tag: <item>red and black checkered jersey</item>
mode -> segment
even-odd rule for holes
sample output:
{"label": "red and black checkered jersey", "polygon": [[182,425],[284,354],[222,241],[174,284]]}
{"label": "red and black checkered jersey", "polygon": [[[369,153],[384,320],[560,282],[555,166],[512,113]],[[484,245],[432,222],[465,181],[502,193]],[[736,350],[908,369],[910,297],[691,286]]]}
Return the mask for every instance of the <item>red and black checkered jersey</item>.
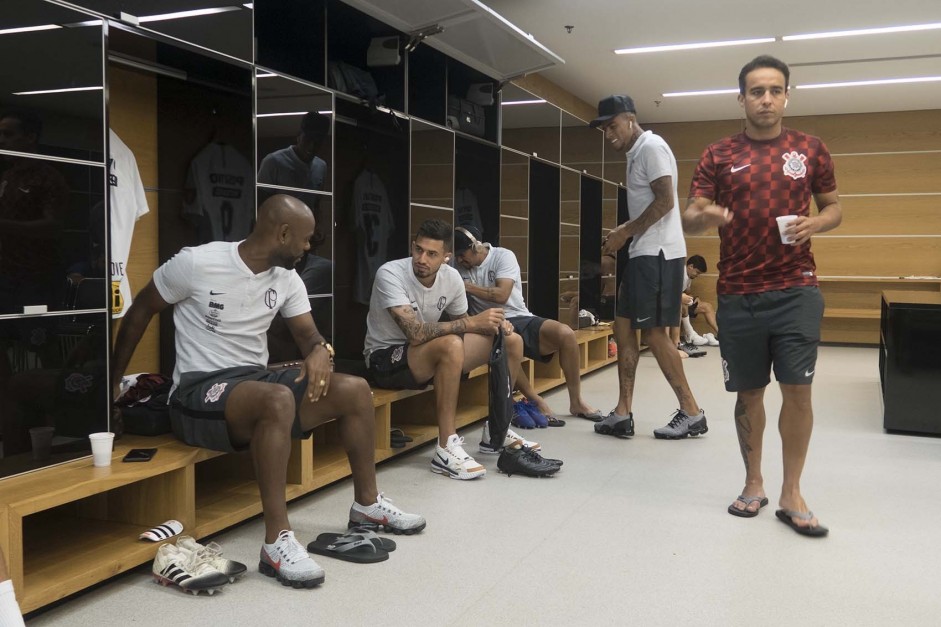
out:
{"label": "red and black checkered jersey", "polygon": [[720,254],[717,294],[742,294],[784,289],[789,287],[817,285],[814,260],[809,241],[799,246],[786,245],[781,242],[776,217],[790,214],[808,216],[812,195],[836,191],[834,168],[829,151],[819,138],[786,127],[776,139],[761,141],[751,139],[743,132],[707,146],[692,177],[689,198],[702,197],[730,210],[733,219],[720,230]]}

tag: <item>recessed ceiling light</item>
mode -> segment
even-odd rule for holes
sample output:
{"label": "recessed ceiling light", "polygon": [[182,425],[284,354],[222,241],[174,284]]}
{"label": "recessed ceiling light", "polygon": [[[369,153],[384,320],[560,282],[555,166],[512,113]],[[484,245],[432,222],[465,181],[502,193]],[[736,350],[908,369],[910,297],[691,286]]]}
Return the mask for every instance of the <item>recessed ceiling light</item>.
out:
{"label": "recessed ceiling light", "polygon": [[78,87],[29,91],[17,92],[13,92],[13,95],[17,95],[21,96],[28,95],[51,94],[57,93],[74,92],[86,91],[103,90],[103,86],[90,86],[88,87]]}
{"label": "recessed ceiling light", "polygon": [[783,41],[791,41],[830,38],[862,35],[883,34],[941,29],[941,23],[926,24],[888,27],[839,31],[807,34],[789,35],[781,37]]}
{"label": "recessed ceiling light", "polygon": [[529,100],[507,101],[500,103],[504,106],[518,105],[533,104],[541,104],[547,101],[543,99],[531,99]]}
{"label": "recessed ceiling light", "polygon": [[836,87],[850,87],[910,83],[920,83],[941,81],[941,76],[933,76],[931,77],[919,77],[854,81],[844,82],[796,85],[796,89],[814,89]]}
{"label": "recessed ceiling light", "polygon": [[266,78],[279,76],[277,74],[268,72],[269,73],[261,73],[257,74],[256,78]]}
{"label": "recessed ceiling light", "polygon": [[699,96],[730,94],[738,94],[740,89],[734,88],[732,89],[721,89],[711,90],[693,91],[679,92],[663,93],[662,97],[676,97]]}
{"label": "recessed ceiling light", "polygon": [[633,54],[696,49],[758,44],[765,43],[773,43],[776,39],[772,37],[710,42],[693,43],[630,48],[616,49],[614,54]]}
{"label": "recessed ceiling light", "polygon": [[[306,115],[311,112],[303,111],[297,112],[268,113],[260,113],[255,116],[259,118],[266,117],[273,117],[296,116],[301,116]],[[317,111],[318,114],[325,115],[331,114],[333,110],[324,110],[320,111]]]}

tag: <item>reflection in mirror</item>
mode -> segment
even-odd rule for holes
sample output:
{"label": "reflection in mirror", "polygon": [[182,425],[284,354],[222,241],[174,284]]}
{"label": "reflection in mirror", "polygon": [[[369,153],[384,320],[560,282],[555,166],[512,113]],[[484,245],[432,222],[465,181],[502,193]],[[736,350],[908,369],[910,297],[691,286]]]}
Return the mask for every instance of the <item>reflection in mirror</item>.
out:
{"label": "reflection in mirror", "polygon": [[5,0],[0,18],[0,56],[4,61],[0,79],[0,111],[14,111],[30,117],[35,123],[27,134],[32,136],[19,138],[29,144],[26,148],[10,142],[7,127],[0,131],[0,150],[22,150],[27,152],[101,162],[103,158],[103,71],[102,25],[100,20],[90,20],[88,15],[33,0]]}
{"label": "reflection in mirror", "polygon": [[411,202],[443,208],[454,209],[454,133],[449,130],[412,119],[411,124],[411,163],[412,167],[411,184]]}
{"label": "reflection in mirror", "polygon": [[603,135],[601,131],[589,127],[588,123],[562,110],[561,115],[561,164],[582,172],[601,177],[603,173]]}
{"label": "reflection in mirror", "polygon": [[[269,364],[301,360],[303,356],[280,313],[275,316],[267,333],[269,356]],[[333,298],[327,294],[326,296],[310,297],[311,312],[310,313],[319,332],[329,343],[333,343]]]}
{"label": "reflection in mirror", "polygon": [[455,140],[455,189],[454,196],[455,226],[474,226],[486,240],[496,245],[500,244],[499,195],[500,167],[500,149],[495,146],[456,135]]}
{"label": "reflection in mirror", "polygon": [[110,316],[103,312],[94,314],[26,317],[0,320],[0,432],[2,436],[2,452],[0,456],[0,478],[87,455],[89,450],[88,433],[107,430],[107,411],[110,391],[107,375],[107,341],[105,328]]}
{"label": "reflection in mirror", "polygon": [[256,88],[256,124],[259,171],[258,183],[313,190],[330,191],[332,175],[329,165],[332,160],[331,126],[333,109],[332,96],[329,92],[258,69]]}
{"label": "reflection in mirror", "polygon": [[[298,199],[311,209],[315,219],[315,227],[314,234],[310,241],[311,247],[307,256],[325,260],[332,265],[333,255],[333,222],[332,199],[330,195],[321,193],[292,191],[269,187],[259,184],[257,191],[258,197],[257,202],[259,207],[272,196],[283,194]],[[319,271],[315,280],[308,284],[308,295],[332,294],[332,270],[328,276]],[[298,264],[297,269],[304,279],[303,267],[307,260],[303,260]],[[324,266],[318,262],[317,266],[321,271]]]}
{"label": "reflection in mirror", "polygon": [[528,154],[533,154],[543,159],[557,163],[560,159],[560,109],[540,98],[514,85],[507,84],[502,91],[502,144]]}
{"label": "reflection in mirror", "polygon": [[121,12],[137,17],[140,28],[150,30],[218,52],[248,61],[252,61],[253,35],[252,29],[253,19],[252,3],[236,2],[229,0],[142,0],[70,0],[75,4],[110,17],[115,17]]}
{"label": "reflection in mirror", "polygon": [[[81,306],[76,306],[74,288],[86,277],[105,278],[104,168],[0,154],[0,163],[4,169],[0,178],[0,313],[23,313],[26,306],[45,306],[47,310],[104,308],[106,301],[103,282],[96,291],[90,284],[81,290]],[[9,116],[0,120],[0,127],[11,129],[21,123]]]}

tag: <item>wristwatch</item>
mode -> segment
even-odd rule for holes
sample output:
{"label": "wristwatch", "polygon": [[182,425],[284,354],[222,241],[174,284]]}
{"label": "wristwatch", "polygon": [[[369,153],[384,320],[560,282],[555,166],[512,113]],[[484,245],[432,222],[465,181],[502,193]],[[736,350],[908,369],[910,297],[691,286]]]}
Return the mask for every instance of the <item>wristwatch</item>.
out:
{"label": "wristwatch", "polygon": [[335,351],[331,344],[324,340],[322,340],[317,343],[317,345],[324,347],[328,353],[329,357],[331,361],[335,358]]}

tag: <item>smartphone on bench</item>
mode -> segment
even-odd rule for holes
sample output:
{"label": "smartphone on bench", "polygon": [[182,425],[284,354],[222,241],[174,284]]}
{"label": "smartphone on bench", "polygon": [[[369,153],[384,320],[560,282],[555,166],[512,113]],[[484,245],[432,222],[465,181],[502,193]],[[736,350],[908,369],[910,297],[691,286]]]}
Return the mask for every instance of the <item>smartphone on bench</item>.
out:
{"label": "smartphone on bench", "polygon": [[125,462],[143,462],[150,461],[156,453],[158,449],[156,448],[139,448],[135,449],[131,449],[125,456],[122,461]]}

